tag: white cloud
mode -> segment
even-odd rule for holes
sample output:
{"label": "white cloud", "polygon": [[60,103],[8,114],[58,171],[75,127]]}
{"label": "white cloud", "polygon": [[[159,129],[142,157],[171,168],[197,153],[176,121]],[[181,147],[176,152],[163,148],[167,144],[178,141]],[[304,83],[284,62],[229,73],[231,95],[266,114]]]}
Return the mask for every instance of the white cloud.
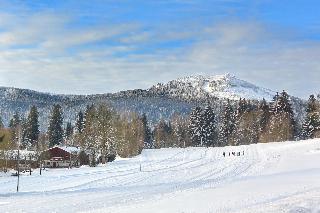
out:
{"label": "white cloud", "polygon": [[[4,29],[0,34],[0,85],[28,88],[44,91],[60,93],[102,93],[137,88],[146,88],[157,82],[167,81],[179,77],[196,73],[211,74],[218,74],[229,72],[258,84],[276,90],[287,89],[295,95],[305,96],[309,93],[320,91],[320,54],[320,41],[296,41],[292,35],[288,37],[286,32],[274,29],[254,21],[242,22],[227,21],[206,26],[185,25],[181,31],[181,25],[161,26],[146,31],[137,24],[109,25],[103,24],[94,26],[78,27],[69,27],[74,20],[70,17],[49,13],[42,13],[21,17],[0,14],[0,17],[5,17],[6,21],[0,22],[0,28]],[[183,41],[189,39],[194,40],[176,48],[169,48],[155,45],[159,42],[172,41]],[[141,50],[144,45],[154,45],[148,52]],[[101,46],[85,46],[98,41],[104,41]],[[69,49],[76,46],[81,47],[70,53]],[[112,45],[106,44],[110,41]]]}

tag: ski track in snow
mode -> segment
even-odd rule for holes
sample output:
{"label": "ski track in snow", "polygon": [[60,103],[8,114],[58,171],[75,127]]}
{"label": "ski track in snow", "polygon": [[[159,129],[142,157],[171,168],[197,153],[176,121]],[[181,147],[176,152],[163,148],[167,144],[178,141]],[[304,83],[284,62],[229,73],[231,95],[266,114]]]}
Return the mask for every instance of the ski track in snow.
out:
{"label": "ski track in snow", "polygon": [[[15,194],[16,177],[0,174],[0,212],[77,212],[81,211],[108,212],[140,212],[149,208],[156,212],[256,212],[260,209],[265,209],[269,212],[281,211],[304,212],[311,206],[320,204],[310,198],[304,206],[290,207],[287,203],[294,205],[303,198],[316,196],[320,197],[320,180],[318,185],[312,185],[313,176],[320,174],[319,167],[302,168],[311,174],[310,184],[303,185],[300,181],[302,173],[293,171],[290,164],[285,168],[280,165],[286,165],[286,161],[297,158],[298,154],[319,160],[319,147],[320,141],[312,140],[307,141],[261,144],[255,144],[246,146],[207,148],[188,148],[184,149],[172,148],[157,150],[144,150],[141,155],[130,159],[123,159],[95,168],[85,167],[69,169],[50,169],[41,176],[35,172],[32,176],[22,175],[21,180],[20,192]],[[197,200],[198,195],[219,193],[226,194],[220,203],[211,204],[211,199],[205,198],[198,201],[205,202],[204,207],[193,210],[194,205],[187,201],[193,197]],[[243,198],[231,197],[243,192],[237,192],[228,197],[230,190],[238,191],[244,186],[249,185],[252,191],[251,183],[262,190],[257,190],[257,198],[251,194],[247,194]],[[272,185],[268,186],[268,181],[273,184],[274,179],[286,184],[286,180],[294,182],[282,190],[282,185],[268,194],[268,187],[275,187]],[[179,200],[185,196],[185,206],[176,206]],[[241,152],[241,156],[228,156],[229,152]],[[166,210],[161,208],[168,205],[173,207]],[[227,156],[223,157],[223,151]],[[154,210],[156,205],[160,206]],[[294,181],[298,181],[296,185]]]}

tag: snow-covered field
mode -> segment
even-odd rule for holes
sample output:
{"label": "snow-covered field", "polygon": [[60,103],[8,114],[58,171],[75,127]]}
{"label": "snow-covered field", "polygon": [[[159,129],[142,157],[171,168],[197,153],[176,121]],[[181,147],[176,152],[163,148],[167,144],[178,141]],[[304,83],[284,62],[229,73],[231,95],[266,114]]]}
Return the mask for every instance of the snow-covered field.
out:
{"label": "snow-covered field", "polygon": [[[17,178],[0,173],[0,212],[128,212],[151,213],[162,212],[206,212],[320,212],[320,139],[304,141],[261,144],[246,146],[215,148],[199,148],[148,150],[144,150],[141,156],[130,159],[120,159],[107,165],[94,168],[87,167],[68,169],[50,169],[39,176],[38,171],[34,172],[32,176],[24,175],[20,177],[20,193],[15,192]],[[239,152],[245,155],[228,157],[228,152]],[[226,152],[227,156],[223,158],[223,152]]]}

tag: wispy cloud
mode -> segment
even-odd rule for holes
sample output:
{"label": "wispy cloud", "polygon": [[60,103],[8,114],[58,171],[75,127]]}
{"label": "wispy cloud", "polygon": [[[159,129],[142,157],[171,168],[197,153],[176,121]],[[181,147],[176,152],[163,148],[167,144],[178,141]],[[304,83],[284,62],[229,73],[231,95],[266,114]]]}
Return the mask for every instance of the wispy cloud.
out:
{"label": "wispy cloud", "polygon": [[[262,22],[255,19],[240,20],[234,19],[221,19],[199,24],[196,20],[175,21],[151,25],[147,22],[128,21],[121,21],[121,24],[105,19],[92,23],[83,24],[77,15],[44,10],[46,11],[19,14],[9,13],[0,13],[0,85],[28,88],[44,91],[60,93],[82,93],[80,94],[111,92],[128,89],[139,88],[146,88],[155,83],[166,81],[179,77],[198,73],[205,74],[218,74],[229,72],[245,79],[276,90],[287,89],[293,94],[301,96],[320,91],[320,52],[320,41],[301,37],[301,32],[288,27],[279,27]],[[197,4],[193,1],[177,1],[176,3]]]}

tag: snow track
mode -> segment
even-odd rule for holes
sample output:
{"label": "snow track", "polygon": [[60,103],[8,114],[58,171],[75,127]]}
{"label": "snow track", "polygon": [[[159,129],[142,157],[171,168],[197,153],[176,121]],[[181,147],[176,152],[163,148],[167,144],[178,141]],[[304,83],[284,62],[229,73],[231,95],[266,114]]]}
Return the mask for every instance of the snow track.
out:
{"label": "snow track", "polygon": [[[318,154],[317,142],[313,141],[306,147],[304,142],[293,142],[266,144],[256,144],[247,146],[208,148],[188,148],[184,149],[172,148],[156,150],[144,150],[141,155],[131,159],[121,159],[106,165],[93,168],[87,167],[68,169],[52,169],[43,172],[42,177],[36,172],[31,176],[25,175],[21,176],[21,193],[15,193],[16,178],[6,175],[0,175],[0,212],[20,212],[51,212],[53,207],[55,212],[62,212],[67,208],[70,212],[85,211],[101,209],[101,212],[120,211],[123,205],[135,206],[145,202],[153,208],[156,202],[170,202],[170,199],[179,199],[183,195],[211,192],[216,193],[226,188],[225,193],[241,187],[230,188],[233,184],[246,183],[249,179],[262,185],[258,180],[268,177],[279,178],[275,173],[292,169],[285,164],[287,159],[292,161],[301,150],[305,150],[304,155],[312,158]],[[235,208],[229,207],[224,200],[201,212],[233,212],[241,207],[260,206],[276,199],[272,194],[268,195],[264,194],[260,200],[254,200],[251,195],[247,195],[247,201],[241,202],[245,198],[241,197],[239,203],[235,202]],[[310,190],[310,185],[299,184],[294,184],[277,197],[287,197],[291,195],[298,196],[300,192],[308,194]],[[240,156],[229,156],[229,152],[241,153]],[[171,212],[183,211],[184,205],[175,210]],[[290,180],[291,176],[287,176],[290,172],[284,175]],[[227,157],[222,156],[224,151]],[[52,202],[60,204],[55,206]],[[314,169],[313,165],[308,169]],[[189,212],[197,212],[198,209]]]}

